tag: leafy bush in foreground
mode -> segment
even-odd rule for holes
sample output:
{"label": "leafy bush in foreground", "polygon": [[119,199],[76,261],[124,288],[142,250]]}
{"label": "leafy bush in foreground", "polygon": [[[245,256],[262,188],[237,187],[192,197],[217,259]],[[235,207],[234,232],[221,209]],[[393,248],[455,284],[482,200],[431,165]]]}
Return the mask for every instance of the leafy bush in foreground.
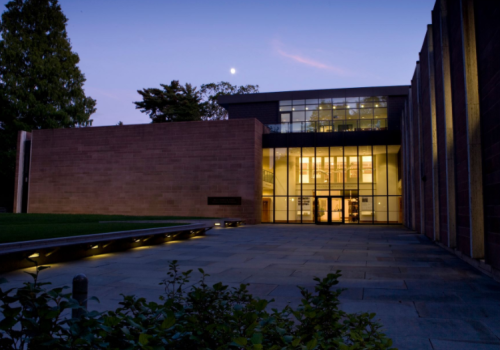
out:
{"label": "leafy bush in foreground", "polygon": [[187,288],[191,271],[179,272],[177,262],[173,260],[167,277],[161,284],[166,289],[160,303],[152,302],[133,296],[124,296],[118,309],[101,313],[95,311],[85,312],[80,318],[69,318],[70,310],[82,307],[64,291],[67,287],[48,290],[45,286],[51,283],[38,283],[38,275],[45,267],[38,267],[32,275],[34,281],[25,283],[23,287],[0,292],[2,319],[0,323],[0,349],[7,349],[235,349],[353,349],[391,349],[392,341],[379,331],[381,326],[373,321],[375,314],[348,314],[340,310],[338,297],[343,290],[331,290],[338,283],[339,271],[322,279],[314,278],[316,284],[314,294],[301,287],[302,300],[300,306],[294,310],[288,306],[281,310],[266,311],[269,301],[256,298],[249,294],[244,283],[238,288],[229,288],[221,283],[208,286],[205,280],[208,275],[201,269],[202,278],[197,285]]}

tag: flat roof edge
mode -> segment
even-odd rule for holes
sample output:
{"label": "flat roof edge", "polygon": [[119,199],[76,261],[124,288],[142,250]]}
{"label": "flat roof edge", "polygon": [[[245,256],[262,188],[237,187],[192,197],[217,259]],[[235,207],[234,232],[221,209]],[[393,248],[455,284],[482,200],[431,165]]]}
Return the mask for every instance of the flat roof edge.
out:
{"label": "flat roof edge", "polygon": [[242,103],[273,102],[273,101],[286,100],[316,98],[339,97],[375,96],[380,95],[408,95],[410,85],[399,85],[397,86],[365,87],[332,89],[310,90],[282,91],[280,92],[270,92],[251,94],[228,95],[220,96],[218,98],[218,103],[222,105]]}

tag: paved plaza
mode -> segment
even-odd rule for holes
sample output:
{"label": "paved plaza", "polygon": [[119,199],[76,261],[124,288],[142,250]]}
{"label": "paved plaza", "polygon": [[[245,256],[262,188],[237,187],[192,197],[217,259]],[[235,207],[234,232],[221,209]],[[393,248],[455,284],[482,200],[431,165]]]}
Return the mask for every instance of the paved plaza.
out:
{"label": "paved plaza", "polygon": [[[55,286],[70,285],[74,274],[85,273],[89,279],[89,294],[99,298],[102,303],[90,302],[89,309],[102,310],[117,307],[121,293],[138,295],[155,300],[163,292],[159,283],[166,275],[169,260],[177,259],[183,269],[194,269],[193,281],[199,277],[198,266],[210,274],[209,282],[222,282],[231,286],[248,283],[250,292],[256,296],[275,299],[274,307],[281,307],[287,304],[298,305],[301,296],[296,285],[311,286],[314,276],[322,277],[331,272],[342,270],[339,287],[348,288],[341,296],[342,308],[349,312],[375,312],[398,349],[469,350],[500,349],[500,283],[483,274],[422,236],[399,226],[347,226],[285,225],[258,225],[212,230],[204,237],[89,258],[69,263],[53,264],[51,269],[41,272],[42,279],[52,281]],[[2,275],[14,286],[30,279],[21,270]]]}

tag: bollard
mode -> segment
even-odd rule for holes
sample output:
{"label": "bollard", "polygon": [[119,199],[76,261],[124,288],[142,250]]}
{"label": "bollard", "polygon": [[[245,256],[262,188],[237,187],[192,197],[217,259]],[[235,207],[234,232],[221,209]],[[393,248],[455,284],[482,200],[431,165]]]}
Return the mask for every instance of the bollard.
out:
{"label": "bollard", "polygon": [[[82,306],[86,309],[87,308],[88,288],[88,281],[87,277],[83,274],[77,274],[73,279],[73,290],[72,297]],[[85,311],[80,309],[72,309],[72,317],[75,318],[79,317],[83,315]]]}

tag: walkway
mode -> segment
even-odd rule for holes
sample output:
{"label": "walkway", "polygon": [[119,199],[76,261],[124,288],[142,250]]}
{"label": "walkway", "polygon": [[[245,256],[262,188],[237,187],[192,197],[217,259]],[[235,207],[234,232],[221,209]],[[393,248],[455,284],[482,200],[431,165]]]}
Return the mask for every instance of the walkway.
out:
{"label": "walkway", "polygon": [[[421,236],[398,226],[339,226],[329,227],[310,225],[258,225],[209,231],[206,237],[97,257],[69,263],[53,265],[51,269],[42,272],[41,276],[57,285],[70,285],[72,277],[78,273],[88,274],[91,294],[100,298],[102,304],[90,303],[90,309],[103,309],[117,306],[120,293],[134,294],[156,299],[162,290],[158,283],[166,274],[169,260],[177,259],[184,268],[194,269],[193,280],[198,278],[197,268],[201,267],[211,275],[210,282],[221,281],[232,286],[242,283],[250,283],[249,289],[254,295],[276,299],[275,307],[290,303],[297,306],[301,297],[295,285],[311,285],[313,276],[320,277],[338,269],[342,270],[341,287],[349,288],[341,295],[342,307],[349,312],[374,311],[399,349],[469,350],[500,349],[500,283],[494,281]],[[29,276],[19,271],[3,275],[15,286],[27,280]]]}

